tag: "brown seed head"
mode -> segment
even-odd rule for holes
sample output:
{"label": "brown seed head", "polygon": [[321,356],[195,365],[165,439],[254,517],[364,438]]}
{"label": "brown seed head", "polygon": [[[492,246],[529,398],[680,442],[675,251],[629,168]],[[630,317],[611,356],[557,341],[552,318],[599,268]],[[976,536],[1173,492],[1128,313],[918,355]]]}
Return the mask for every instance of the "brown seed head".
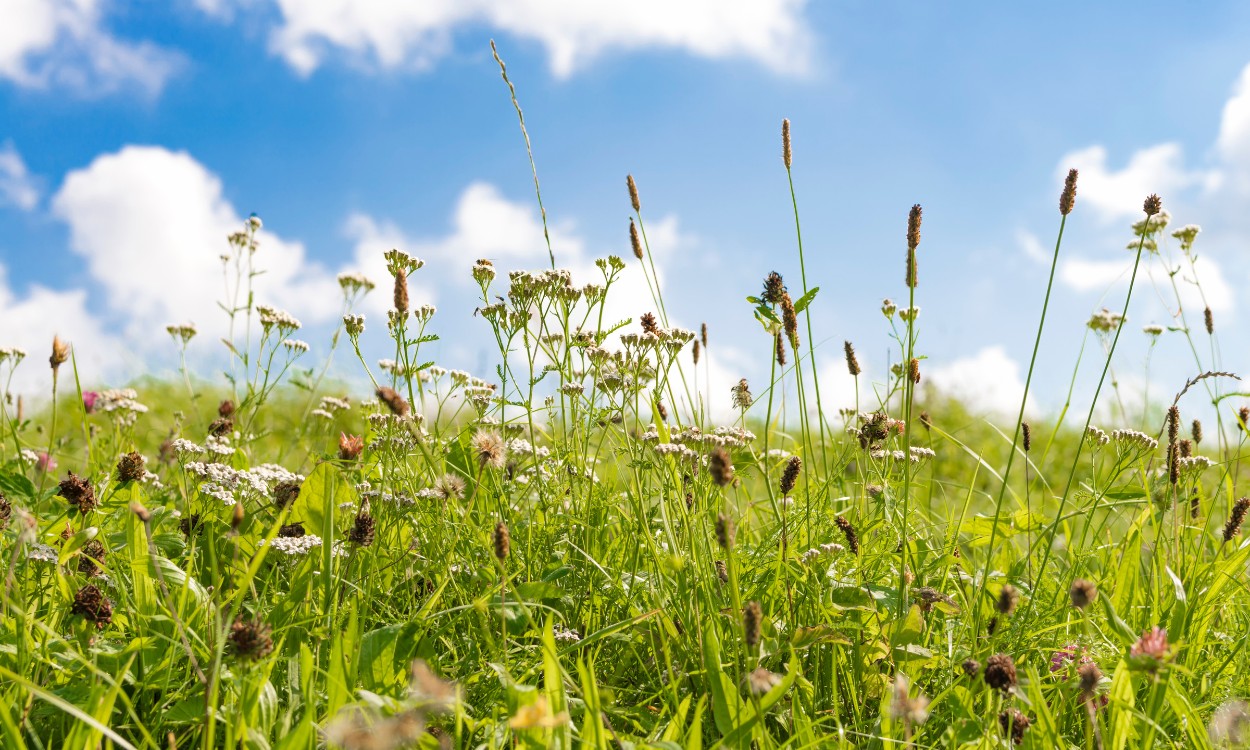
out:
{"label": "brown seed head", "polygon": [[799,348],[800,343],[797,324],[797,314],[792,300],[789,294],[785,293],[782,298],[781,306],[783,326],[786,335],[795,351]]}
{"label": "brown seed head", "polygon": [[1073,210],[1077,186],[1078,170],[1074,169],[1070,169],[1066,178],[1064,186],[1059,203],[1061,214],[1065,216],[1069,214]]}
{"label": "brown seed head", "polygon": [[913,384],[917,384],[921,381],[920,367],[918,358],[912,358],[909,363],[908,374],[910,379]]}
{"label": "brown seed head", "polygon": [[656,401],[656,410],[659,417],[663,422],[667,422],[668,418],[668,409],[662,401]]}
{"label": "brown seed head", "polygon": [[1195,444],[1201,444],[1203,437],[1203,431],[1201,422],[1197,419],[1192,421],[1191,430],[1191,436]]}
{"label": "brown seed head", "polygon": [[1077,672],[1081,694],[1081,701],[1085,702],[1091,699],[1096,694],[1098,687],[1103,675],[1100,669],[1096,663],[1090,661],[1082,664],[1077,668]]}
{"label": "brown seed head", "polygon": [[781,304],[782,296],[786,291],[786,287],[780,274],[773,270],[766,278],[764,283],[764,287],[760,295],[760,299],[767,304],[776,305]]}
{"label": "brown seed head", "polygon": [[189,539],[193,534],[197,534],[203,529],[202,519],[200,514],[191,514],[182,518],[179,522],[179,528],[183,535]]}
{"label": "brown seed head", "polygon": [[503,521],[499,521],[496,526],[493,533],[493,548],[495,557],[502,562],[509,556],[510,548],[510,534],[507,526]]}
{"label": "brown seed head", "polygon": [[700,357],[700,351],[701,349],[699,340],[695,340],[692,347],[692,357],[694,365],[698,365]]}
{"label": "brown seed head", "polygon": [[367,509],[362,509],[355,517],[352,528],[348,534],[348,540],[356,545],[364,547],[370,546],[375,538],[375,520]]}
{"label": "brown seed head", "polygon": [[1225,542],[1230,541],[1239,534],[1247,512],[1250,508],[1250,498],[1242,497],[1236,501],[1231,511],[1230,516],[1223,530],[1223,538]]}
{"label": "brown seed head", "polygon": [[1027,422],[1021,422],[1021,430],[1022,446],[1025,453],[1029,452],[1031,448],[1031,425]]}
{"label": "brown seed head", "polygon": [[112,621],[112,603],[95,585],[87,584],[78,590],[71,609],[71,613],[82,617],[95,625],[97,629],[105,629]]}
{"label": "brown seed head", "polygon": [[1003,733],[1010,736],[1011,741],[1017,746],[1023,743],[1025,733],[1031,724],[1031,720],[1017,708],[1010,708],[1002,711],[999,715],[999,723]]}
{"label": "brown seed head", "polygon": [[233,507],[233,512],[230,527],[230,533],[237,536],[245,518],[245,512],[242,502],[236,502]]}
{"label": "brown seed head", "polygon": [[1005,615],[1009,615],[1013,613],[1018,603],[1020,596],[1019,591],[1012,584],[1005,584],[1000,591],[996,606],[999,613]]}
{"label": "brown seed head", "polygon": [[59,368],[63,364],[69,359],[70,349],[69,343],[62,340],[58,336],[54,335],[52,346],[52,351],[49,362],[54,374]]}
{"label": "brown seed head", "polygon": [[225,418],[231,417],[234,413],[236,408],[232,400],[226,399],[219,403],[218,412],[219,416]]}
{"label": "brown seed head", "polygon": [[710,474],[714,482],[721,487],[725,487],[734,480],[734,468],[730,454],[723,447],[717,446],[710,452],[708,465]]}
{"label": "brown seed head", "polygon": [[986,684],[992,688],[1007,691],[1013,688],[1017,683],[1017,673],[1013,659],[1008,655],[1000,653],[989,657],[986,663],[983,677]]}
{"label": "brown seed head", "polygon": [[1169,482],[1173,485],[1177,484],[1179,480],[1179,458],[1180,451],[1178,443],[1170,443],[1168,447],[1168,452],[1167,456],[1168,460]]}
{"label": "brown seed head", "polygon": [[736,533],[736,526],[733,520],[729,517],[722,513],[718,515],[715,527],[715,532],[717,541],[720,547],[727,550],[732,550],[734,546]]}
{"label": "brown seed head", "polygon": [[931,431],[932,425],[931,416],[927,410],[922,410],[919,416],[919,420],[921,424],[927,431]]}
{"label": "brown seed head", "polygon": [[965,675],[971,678],[975,677],[980,673],[981,667],[980,662],[973,658],[970,658],[961,663],[961,668]]}
{"label": "brown seed head", "polygon": [[715,565],[718,579],[723,583],[727,583],[729,580],[728,571],[725,562],[722,560],[716,560]]}
{"label": "brown seed head", "polygon": [[706,323],[702,323],[700,333],[700,341],[705,349],[708,345],[708,328]]}
{"label": "brown seed head", "polygon": [[918,246],[920,239],[920,230],[922,215],[922,207],[918,204],[914,204],[910,210],[908,218],[907,237],[907,243],[909,250],[914,251]]}
{"label": "brown seed head", "polygon": [[862,370],[858,362],[855,350],[851,342],[848,340],[844,342],[844,350],[848,371],[852,377],[856,377],[860,375]]}
{"label": "brown seed head", "polygon": [[222,438],[231,435],[234,429],[234,424],[232,419],[228,417],[219,417],[211,422],[208,429],[209,433],[215,437]]}
{"label": "brown seed head", "polygon": [[280,482],[274,487],[273,494],[275,506],[280,510],[289,507],[293,504],[300,494],[301,484],[299,481],[290,480]]}
{"label": "brown seed head", "polygon": [[480,466],[484,468],[503,469],[506,463],[507,453],[507,446],[500,433],[494,430],[483,430],[476,431],[471,441],[471,446]]}
{"label": "brown seed head", "polygon": [[1148,217],[1158,214],[1161,210],[1161,198],[1156,194],[1150,194],[1144,201],[1143,206],[1143,210]]}
{"label": "brown seed head", "polygon": [[775,335],[775,358],[778,366],[784,368],[787,363],[785,344],[785,338],[780,330]]}
{"label": "brown seed head", "polygon": [[792,164],[792,150],[790,128],[790,122],[788,118],[783,120],[782,129],[783,153],[783,161],[786,169],[790,171]]}
{"label": "brown seed head", "polygon": [[762,616],[762,611],[760,605],[757,601],[750,601],[744,609],[743,618],[744,640],[748,649],[754,649],[758,644],[760,639]]}
{"label": "brown seed head", "polygon": [[859,555],[859,542],[856,530],[852,524],[844,516],[836,516],[835,523],[843,533],[846,539],[848,548],[851,553],[855,555]]}
{"label": "brown seed head", "polygon": [[640,323],[645,333],[650,333],[659,336],[659,329],[657,321],[653,313],[647,312],[640,317]]}
{"label": "brown seed head", "polygon": [[77,476],[70,470],[66,479],[59,482],[58,494],[78,509],[81,514],[88,514],[97,507],[97,502],[92,484],[83,477]]}
{"label": "brown seed head", "polygon": [[780,488],[782,496],[788,496],[796,485],[802,466],[802,459],[798,456],[792,456],[787,463],[780,482]]}
{"label": "brown seed head", "polygon": [[234,656],[242,661],[255,662],[269,655],[273,650],[273,644],[270,627],[264,623],[253,621],[246,621],[240,618],[233,623],[227,639],[230,650]]}
{"label": "brown seed head", "polygon": [[1098,592],[1097,586],[1092,582],[1086,579],[1078,578],[1072,583],[1069,594],[1072,606],[1078,609],[1084,609],[1094,602],[1097,598]]}
{"label": "brown seed head", "polygon": [[80,550],[77,567],[78,571],[90,577],[100,572],[99,562],[103,561],[106,554],[103,544],[98,539],[93,539],[86,542]]}
{"label": "brown seed head", "polygon": [[148,523],[151,519],[151,514],[139,501],[132,501],[129,506],[130,510],[139,518],[142,523]]}
{"label": "brown seed head", "polygon": [[1210,307],[1206,307],[1204,310],[1204,322],[1206,330],[1209,335],[1213,335],[1214,331],[1213,313]]}
{"label": "brown seed head", "polygon": [[630,240],[633,253],[638,260],[644,259],[644,253],[639,232],[637,227],[633,218],[630,219],[629,230]]}
{"label": "brown seed head", "polygon": [[1180,427],[1180,411],[1178,406],[1173,405],[1167,410],[1166,422],[1168,438],[1168,443],[1174,443],[1178,440]]}
{"label": "brown seed head", "polygon": [[630,173],[627,177],[627,185],[632,208],[635,212],[639,212],[641,207],[639,195],[635,180]]}
{"label": "brown seed head", "polygon": [[121,457],[117,465],[117,477],[119,482],[129,482],[142,480],[146,474],[144,457],[137,452],[130,452]]}
{"label": "brown seed head", "polygon": [[407,401],[394,389],[387,386],[382,386],[377,389],[376,394],[379,399],[386,405],[393,414],[402,418],[408,415],[410,407]]}
{"label": "brown seed head", "polygon": [[393,303],[395,310],[399,313],[401,318],[407,314],[409,310],[409,296],[407,278],[407,271],[401,267],[396,270],[394,281],[393,298]]}
{"label": "brown seed head", "polygon": [[357,459],[363,450],[364,445],[362,436],[350,435],[341,432],[339,440],[339,456],[341,460],[348,461],[353,461]]}

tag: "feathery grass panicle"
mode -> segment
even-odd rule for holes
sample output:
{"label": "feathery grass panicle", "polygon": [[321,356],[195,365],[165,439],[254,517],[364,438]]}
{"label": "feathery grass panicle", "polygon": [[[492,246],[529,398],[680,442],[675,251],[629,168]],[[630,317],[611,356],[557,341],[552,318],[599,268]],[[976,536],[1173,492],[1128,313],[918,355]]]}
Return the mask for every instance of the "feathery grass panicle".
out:
{"label": "feathery grass panicle", "polygon": [[630,241],[633,253],[637,260],[644,260],[644,253],[642,244],[637,226],[633,218],[630,218],[629,229]]}
{"label": "feathery grass panicle", "polygon": [[1070,169],[1065,179],[1065,183],[1060,197],[1059,206],[1061,214],[1066,217],[1073,210],[1077,189],[1078,169]]}
{"label": "feathery grass panicle", "polygon": [[632,208],[636,212],[640,212],[641,206],[639,194],[635,180],[631,174],[627,174],[627,186]]}

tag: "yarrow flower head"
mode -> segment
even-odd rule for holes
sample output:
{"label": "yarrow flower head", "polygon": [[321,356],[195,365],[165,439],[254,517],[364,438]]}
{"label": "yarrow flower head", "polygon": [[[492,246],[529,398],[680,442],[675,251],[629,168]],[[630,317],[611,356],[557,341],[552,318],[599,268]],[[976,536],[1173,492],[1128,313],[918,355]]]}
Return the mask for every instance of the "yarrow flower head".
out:
{"label": "yarrow flower head", "polygon": [[299,320],[285,311],[266,305],[257,305],[257,310],[262,328],[267,332],[273,329],[277,329],[281,336],[299,329],[303,326]]}

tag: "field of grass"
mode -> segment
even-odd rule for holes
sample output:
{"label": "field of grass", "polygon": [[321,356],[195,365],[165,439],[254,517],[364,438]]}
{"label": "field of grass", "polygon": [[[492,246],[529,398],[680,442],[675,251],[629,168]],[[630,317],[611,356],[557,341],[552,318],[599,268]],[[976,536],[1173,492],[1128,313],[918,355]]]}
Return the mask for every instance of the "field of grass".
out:
{"label": "field of grass", "polygon": [[[926,387],[917,287],[922,213],[917,205],[900,225],[899,286],[883,307],[882,328],[903,364],[882,384],[862,383],[857,411],[825,410],[807,342],[820,339],[807,309],[820,280],[769,275],[758,289],[737,290],[757,311],[759,348],[775,352],[771,380],[735,386],[736,414],[716,421],[695,394],[717,332],[672,328],[659,295],[632,321],[605,321],[603,309],[626,260],[602,258],[598,282],[575,287],[564,270],[502,269],[483,259],[468,269],[482,292],[477,322],[497,341],[496,369],[469,375],[424,360],[433,310],[408,299],[408,279],[422,263],[393,250],[387,289],[344,275],[344,318],[329,348],[357,361],[373,386],[351,392],[305,367],[298,320],[252,301],[257,219],[229,238],[231,280],[222,303],[231,321],[228,378],[135,383],[132,390],[84,391],[70,341],[50,340],[49,355],[0,349],[0,388],[18,367],[52,367],[55,385],[33,417],[14,397],[0,401],[0,556],[5,572],[0,628],[0,744],[7,748],[779,747],[1140,748],[1244,747],[1250,733],[1250,615],[1240,478],[1246,426],[1233,374],[1212,372],[1214,329],[1187,310],[1172,333],[1193,342],[1195,379],[1137,423],[1095,424],[1097,399],[1035,423],[989,424]],[[1195,231],[1170,227],[1156,197],[1145,200],[1134,258],[1166,251],[1191,264]],[[1134,287],[1120,310],[1093,316],[1083,366],[1098,372],[1102,400]],[[633,259],[655,284],[640,198],[631,177]],[[392,295],[390,320],[365,320],[351,310],[364,293]],[[1080,207],[1074,172],[1059,197],[1057,260],[1066,216]],[[394,358],[374,367],[360,353],[367,337],[393,340]],[[1220,422],[1203,427],[1182,415],[1187,405],[1214,407]],[[196,331],[173,326],[173,341],[184,345]],[[860,375],[853,346],[846,344],[846,367]],[[795,253],[803,264],[797,199]],[[786,123],[783,164],[793,166]]]}

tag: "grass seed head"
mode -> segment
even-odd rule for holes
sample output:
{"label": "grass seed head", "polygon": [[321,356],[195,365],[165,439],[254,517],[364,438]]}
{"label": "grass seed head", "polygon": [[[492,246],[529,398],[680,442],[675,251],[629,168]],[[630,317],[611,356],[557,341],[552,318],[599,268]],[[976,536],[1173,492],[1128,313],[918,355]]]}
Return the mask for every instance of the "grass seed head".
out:
{"label": "grass seed head", "polygon": [[708,345],[708,328],[705,322],[701,324],[700,335],[700,341],[705,349]]}
{"label": "grass seed head", "polygon": [[232,654],[241,661],[256,662],[271,654],[274,648],[269,625],[260,622],[238,619],[231,625],[231,630],[227,638],[229,647]]}
{"label": "grass seed head", "polygon": [[722,549],[731,550],[734,548],[736,533],[736,526],[733,519],[722,513],[718,515],[715,527],[715,533],[718,544]]}
{"label": "grass seed head", "polygon": [[1203,437],[1203,428],[1200,420],[1194,419],[1191,426],[1191,436],[1195,445],[1201,444]]}
{"label": "grass seed head", "polygon": [[777,365],[784,368],[787,363],[785,344],[785,338],[780,330],[775,335],[775,357]]}
{"label": "grass seed head", "polygon": [[800,345],[797,322],[797,313],[792,298],[788,293],[784,293],[782,297],[781,305],[783,328],[785,332],[786,336],[789,340],[793,349],[797,351]]}
{"label": "grass seed head", "polygon": [[695,340],[692,347],[692,356],[693,364],[697,366],[699,362],[700,356],[700,341]]}
{"label": "grass seed head", "polygon": [[1223,530],[1223,539],[1226,543],[1230,541],[1239,534],[1247,512],[1250,508],[1250,498],[1246,497],[1242,497],[1237,500],[1232,509],[1228,520]]}
{"label": "grass seed head", "polygon": [[1078,169],[1070,169],[1067,175],[1059,203],[1060,211],[1063,216],[1067,216],[1073,210],[1077,187]]}
{"label": "grass seed head", "polygon": [[1156,194],[1151,194],[1143,201],[1143,210],[1147,217],[1153,216],[1160,213],[1162,206],[1161,198]]}
{"label": "grass seed head", "polygon": [[1098,591],[1096,584],[1086,579],[1078,578],[1071,585],[1069,593],[1072,606],[1078,609],[1085,609],[1097,599]]}
{"label": "grass seed head", "polygon": [[782,496],[788,496],[797,484],[797,480],[800,474],[802,465],[802,459],[798,456],[792,456],[787,463],[780,481],[780,488]]}
{"label": "grass seed head", "polygon": [[1019,591],[1012,584],[1004,584],[1000,592],[996,605],[997,610],[1000,614],[1009,615],[1013,613],[1018,603],[1020,596]]}
{"label": "grass seed head", "polygon": [[631,217],[629,227],[630,240],[633,253],[638,260],[643,260],[644,253],[638,229],[633,218]]}
{"label": "grass seed head", "polygon": [[987,660],[983,676],[985,683],[992,688],[1007,692],[1017,685],[1017,672],[1013,659],[1007,654],[1000,653],[992,656]]}
{"label": "grass seed head", "polygon": [[388,408],[393,414],[401,418],[405,417],[409,414],[410,408],[408,403],[395,389],[385,386],[381,386],[376,391],[377,396]]}
{"label": "grass seed head", "polygon": [[849,374],[853,377],[859,376],[862,372],[856,353],[852,344],[848,339],[844,343],[844,351]]}
{"label": "grass seed head", "polygon": [[1211,309],[1209,306],[1204,308],[1204,323],[1206,331],[1210,335],[1214,335],[1214,329],[1213,314]]}
{"label": "grass seed head", "polygon": [[632,207],[635,212],[640,212],[641,204],[638,190],[634,179],[631,174],[627,174],[627,186]]}
{"label": "grass seed head", "polygon": [[1028,453],[1031,448],[1032,439],[1031,430],[1031,425],[1027,422],[1021,422],[1021,431],[1022,447],[1024,452]]}
{"label": "grass seed head", "polygon": [[746,606],[743,613],[743,619],[744,639],[748,649],[753,649],[759,644],[761,632],[762,612],[761,607],[758,601],[751,601]]}
{"label": "grass seed head", "polygon": [[102,630],[112,622],[113,604],[95,585],[87,584],[78,590],[71,608],[71,614],[83,617],[87,621],[95,625],[97,629]]}
{"label": "grass seed head", "polygon": [[730,454],[722,447],[716,446],[709,456],[708,464],[709,472],[714,482],[721,487],[729,485],[734,479],[734,468]]}
{"label": "grass seed head", "polygon": [[1167,412],[1167,426],[1168,442],[1173,443],[1177,442],[1179,436],[1180,426],[1180,411],[1178,406],[1172,405]]}
{"label": "grass seed head", "polygon": [[843,516],[836,516],[835,523],[842,532],[847,542],[847,547],[852,554],[858,555],[860,550],[857,532],[853,525]]}
{"label": "grass seed head", "polygon": [[92,486],[88,480],[75,474],[71,470],[66,478],[58,484],[58,495],[65,499],[83,515],[88,514],[97,507],[97,500]]}
{"label": "grass seed head", "polygon": [[510,534],[507,526],[503,521],[499,521],[494,529],[493,536],[493,549],[495,557],[502,562],[509,556],[510,548]]}
{"label": "grass seed head", "polygon": [[918,384],[921,379],[920,366],[918,358],[912,358],[909,363],[908,374],[909,378],[913,384]]}
{"label": "grass seed head", "polygon": [[792,164],[792,151],[790,121],[783,118],[782,129],[783,161],[786,169],[790,171]]}

